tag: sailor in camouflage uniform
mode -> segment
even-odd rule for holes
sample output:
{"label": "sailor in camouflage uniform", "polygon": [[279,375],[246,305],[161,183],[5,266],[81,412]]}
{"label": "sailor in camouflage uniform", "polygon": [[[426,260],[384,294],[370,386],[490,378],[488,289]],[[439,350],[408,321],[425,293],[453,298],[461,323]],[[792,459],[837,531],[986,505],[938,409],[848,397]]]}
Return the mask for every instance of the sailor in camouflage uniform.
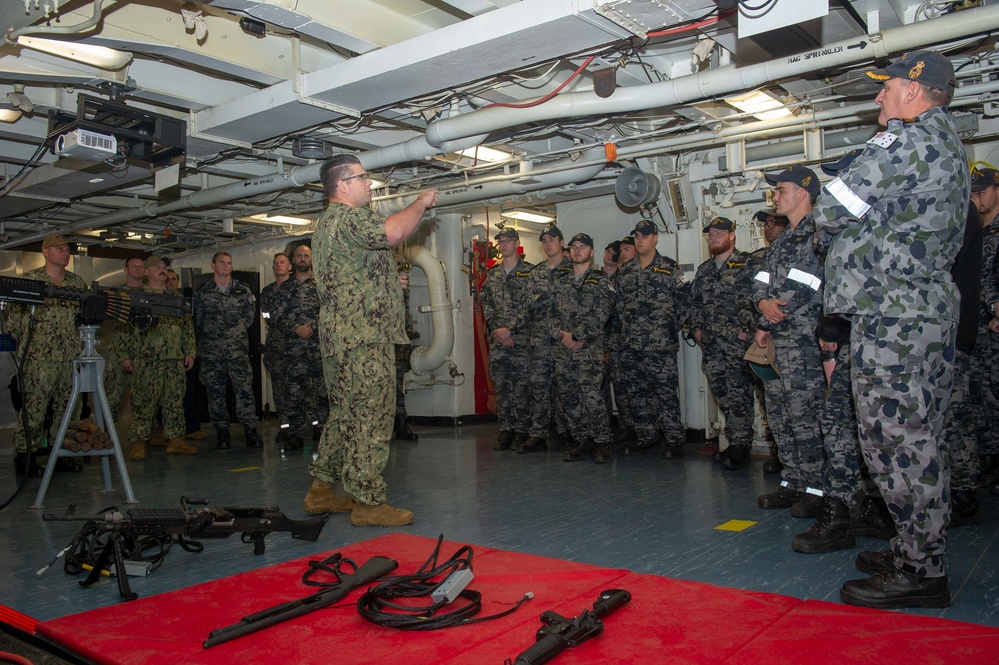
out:
{"label": "sailor in camouflage uniform", "polygon": [[971,175],[971,196],[982,222],[983,247],[980,271],[981,299],[977,340],[974,347],[971,369],[972,373],[970,391],[977,408],[976,425],[979,455],[981,459],[981,482],[999,494],[999,430],[994,426],[999,419],[999,335],[990,330],[990,322],[996,321],[999,304],[999,286],[997,282],[996,259],[999,247],[999,171],[989,168],[976,168]]}
{"label": "sailor in camouflage uniform", "polygon": [[738,470],[748,466],[753,437],[753,379],[743,358],[749,343],[749,331],[755,324],[755,311],[750,300],[750,286],[745,268],[748,255],[735,247],[735,222],[723,217],[716,217],[702,230],[707,236],[710,258],[699,266],[692,284],[689,310],[694,339],[702,348],[702,366],[712,393],[725,419],[725,430],[728,446],[722,454],[722,463],[726,469]]}
{"label": "sailor in camouflage uniform", "polygon": [[215,277],[198,288],[195,297],[194,323],[198,340],[198,351],[201,360],[200,377],[208,395],[210,417],[217,434],[216,445],[218,449],[228,449],[230,445],[228,408],[226,400],[226,385],[231,384],[234,393],[236,417],[244,428],[246,446],[258,448],[264,445],[256,429],[255,399],[252,387],[252,373],[249,361],[249,348],[248,331],[256,314],[255,298],[247,285],[231,277],[233,259],[229,253],[220,251],[214,254],[211,265]]}
{"label": "sailor in camouflage uniform", "polygon": [[281,289],[282,285],[290,279],[293,267],[288,256],[283,253],[275,253],[272,262],[272,270],[276,280],[262,289],[259,297],[261,314],[267,326],[267,337],[263,357],[263,363],[270,375],[274,404],[277,411],[281,428],[274,443],[282,444],[287,442],[287,390],[284,328],[280,321],[290,291]]}
{"label": "sailor in camouflage uniform", "polygon": [[543,230],[539,237],[546,258],[532,268],[527,291],[525,314],[529,317],[528,360],[528,377],[530,388],[531,421],[527,441],[517,449],[520,454],[545,451],[550,429],[553,423],[561,440],[569,427],[560,403],[556,398],[554,376],[555,341],[549,334],[554,313],[554,282],[561,276],[566,275],[572,271],[572,264],[568,254],[563,251],[564,236],[558,227],[553,226]]}
{"label": "sailor in camouflage uniform", "polygon": [[[132,375],[124,371],[120,366],[122,346],[130,335],[131,328],[129,323],[115,320],[103,324],[109,328],[109,348],[105,356],[105,371],[104,376],[105,392],[112,418],[117,420],[122,398],[130,386]],[[124,268],[125,278],[124,289],[138,289],[142,287],[145,270],[144,260],[139,257],[132,257],[126,260]]]}
{"label": "sailor in camouflage uniform", "polygon": [[[370,178],[356,157],[341,154],[326,161],[319,171],[329,206],[318,222],[313,239],[317,287],[320,299],[319,336],[330,414],[322,435],[317,456],[309,469],[314,481],[303,502],[304,510],[315,513],[350,511],[353,526],[401,526],[413,522],[413,513],[387,504],[387,486],[381,474],[388,461],[395,409],[395,344],[407,344],[402,287],[391,248],[412,236],[426,212],[437,203],[437,191],[422,191],[410,205],[384,219],[368,208],[371,200]],[[356,499],[336,494],[335,485],[342,480],[345,490]]]}
{"label": "sailor in camouflage uniform", "polygon": [[606,464],[612,460],[609,415],[602,388],[605,371],[605,332],[615,301],[612,279],[592,264],[593,240],[587,233],[577,233],[569,241],[569,251],[574,270],[555,279],[555,311],[549,334],[555,341],[555,377],[557,396],[565,411],[575,447],[563,453],[564,461],[578,461],[593,455],[597,463]]}
{"label": "sailor in camouflage uniform", "polygon": [[844,583],[840,597],[846,603],[870,607],[943,607],[950,604],[944,559],[949,503],[949,476],[940,446],[952,385],[959,294],[949,271],[961,246],[970,193],[970,178],[965,153],[947,106],[956,85],[951,62],[936,52],[921,51],[908,54],[885,68],[867,74],[884,85],[875,100],[881,108],[879,122],[888,128],[875,136],[849,168],[825,186],[815,214],[817,228],[835,236],[829,246],[826,264],[825,312],[851,315],[852,381],[856,398],[862,454],[898,526],[888,552],[863,552],[857,558],[857,568],[872,577]]}
{"label": "sailor in camouflage uniform", "polygon": [[641,220],[632,232],[637,254],[636,258],[622,265],[616,276],[616,305],[622,328],[622,345],[621,360],[638,441],[625,448],[625,454],[634,454],[654,449],[660,430],[665,437],[664,458],[673,459],[682,457],[686,433],[680,417],[677,355],[679,347],[677,319],[684,306],[680,295],[685,281],[676,261],[657,253],[658,229],[651,221]]}
{"label": "sailor in camouflage uniform", "polygon": [[499,435],[493,450],[507,450],[515,443],[524,444],[531,425],[529,385],[523,372],[528,365],[528,322],[524,313],[531,267],[518,252],[520,245],[519,233],[516,229],[506,228],[494,236],[503,259],[489,270],[481,291],[480,300],[487,328],[490,332],[489,370],[495,389]]}
{"label": "sailor in camouflage uniform", "polygon": [[823,504],[823,449],[819,423],[825,383],[815,331],[822,313],[822,262],[816,249],[812,206],[819,191],[818,176],[808,168],[797,165],[774,176],[766,176],[768,183],[775,186],[775,212],[789,218],[789,227],[766,251],[763,268],[754,277],[752,299],[760,313],[754,340],[761,346],[774,343],[779,378],[764,382],[768,420],[783,464],[779,490],[758,497],[758,506],[767,509],[791,507],[795,517],[818,517]]}
{"label": "sailor in camouflage uniform", "polygon": [[[620,363],[621,335],[621,323],[615,306],[607,323],[605,342],[607,365],[603,391],[607,402],[609,415],[612,415],[616,406],[617,427],[620,431],[621,440],[631,440],[634,436],[634,422],[632,417]],[[622,240],[615,240],[605,248],[603,272],[613,279],[622,264],[621,255]],[[634,251],[633,238],[629,237],[632,242],[630,250]],[[613,396],[610,390],[613,386]]]}
{"label": "sailor in camouflage uniform", "polygon": [[[32,323],[31,306],[12,302],[3,310],[4,328],[17,342],[18,362],[22,364],[23,389],[22,400],[32,438],[30,455],[24,432],[22,418],[18,417],[14,435],[15,469],[18,475],[40,475],[40,469],[34,465],[33,457],[48,434],[42,428],[48,408],[52,407],[58,424],[72,392],[73,361],[79,357],[82,350],[82,343],[77,326],[77,316],[81,310],[79,302],[47,298],[44,304],[35,306]],[[68,288],[85,289],[86,285],[82,278],[67,269],[71,255],[68,239],[53,235],[45,238],[42,243],[42,252],[45,262],[44,266],[26,271],[21,277]],[[72,418],[78,419],[80,406],[77,401]],[[32,326],[30,344],[26,348],[29,326]]]}
{"label": "sailor in camouflage uniform", "polygon": [[[186,427],[183,404],[186,387],[186,372],[193,368],[196,355],[196,342],[191,317],[186,315],[181,317],[154,317],[149,326],[134,326],[121,351],[123,369],[133,375],[132,417],[127,435],[130,445],[129,459],[135,461],[144,460],[153,420],[158,409],[162,409],[163,431],[167,454],[196,455],[197,449],[183,441]],[[166,281],[167,265],[161,257],[153,256],[145,261],[147,283],[140,290],[161,294],[167,292]]]}
{"label": "sailor in camouflage uniform", "polygon": [[[300,449],[304,446],[303,437],[313,422],[325,424],[328,418],[329,410],[323,376],[317,327],[320,307],[318,291],[313,274],[312,249],[304,244],[295,248],[293,261],[295,269],[294,277],[282,284],[281,291],[287,291],[287,300],[279,321],[285,336],[285,351],[286,375],[285,379],[287,412],[289,423],[289,440],[283,449],[288,450]],[[314,408],[310,403],[309,395],[315,396]]]}

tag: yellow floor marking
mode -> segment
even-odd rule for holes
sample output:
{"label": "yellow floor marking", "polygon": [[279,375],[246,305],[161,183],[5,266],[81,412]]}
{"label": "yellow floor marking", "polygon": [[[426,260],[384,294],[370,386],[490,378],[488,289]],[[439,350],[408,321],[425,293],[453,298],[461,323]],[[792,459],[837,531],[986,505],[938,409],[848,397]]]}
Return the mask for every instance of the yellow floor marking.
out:
{"label": "yellow floor marking", "polygon": [[730,520],[716,527],[717,530],[721,530],[737,532],[741,532],[758,523],[757,522],[744,520]]}

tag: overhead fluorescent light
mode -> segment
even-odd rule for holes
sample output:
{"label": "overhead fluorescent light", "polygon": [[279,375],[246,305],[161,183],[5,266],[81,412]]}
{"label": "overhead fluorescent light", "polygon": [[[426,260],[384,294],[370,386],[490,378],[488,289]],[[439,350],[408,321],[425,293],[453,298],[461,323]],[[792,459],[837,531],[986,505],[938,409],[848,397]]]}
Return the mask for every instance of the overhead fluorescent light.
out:
{"label": "overhead fluorescent light", "polygon": [[782,102],[766,92],[758,90],[736,96],[725,98],[725,102],[745,113],[753,115],[761,120],[768,120],[781,118],[793,115]]}
{"label": "overhead fluorescent light", "polygon": [[22,113],[19,109],[0,109],[0,122],[12,123],[17,121],[21,117]]}
{"label": "overhead fluorescent light", "polygon": [[16,43],[24,47],[48,53],[60,57],[92,65],[101,69],[114,70],[120,69],[129,63],[133,57],[131,53],[116,50],[100,46],[40,38],[20,36],[16,39]]}
{"label": "overhead fluorescent light", "polygon": [[260,214],[247,217],[241,219],[240,221],[274,225],[298,225],[302,226],[311,224],[313,220],[305,218],[290,216]]}
{"label": "overhead fluorescent light", "polygon": [[550,215],[518,209],[501,211],[501,216],[518,220],[537,223],[549,223],[554,221],[555,217]]}
{"label": "overhead fluorescent light", "polygon": [[511,153],[481,145],[457,151],[457,154],[482,162],[497,162],[510,160],[514,157]]}

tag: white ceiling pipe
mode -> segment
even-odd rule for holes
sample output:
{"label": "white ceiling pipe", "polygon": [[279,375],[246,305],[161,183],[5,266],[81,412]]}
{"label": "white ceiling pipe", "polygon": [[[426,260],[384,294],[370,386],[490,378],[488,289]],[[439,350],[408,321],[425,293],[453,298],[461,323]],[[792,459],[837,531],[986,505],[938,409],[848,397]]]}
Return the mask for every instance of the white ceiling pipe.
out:
{"label": "white ceiling pipe", "polygon": [[745,66],[730,65],[658,83],[616,89],[610,98],[601,98],[593,91],[566,93],[534,107],[523,108],[489,107],[457,117],[434,121],[426,130],[427,140],[433,145],[440,145],[463,136],[485,134],[514,125],[568,118],[632,112],[654,108],[678,106],[700,100],[716,98],[735,92],[754,89],[787,77],[864,62],[913,49],[999,29],[999,6],[989,6],[955,12],[943,17],[885,30],[872,37],[858,37],[823,46],[807,53]]}
{"label": "white ceiling pipe", "polygon": [[404,255],[408,262],[424,271],[428,281],[432,330],[432,338],[430,346],[414,346],[410,358],[411,370],[418,375],[425,375],[441,366],[453,351],[455,332],[454,327],[453,306],[448,297],[448,284],[444,265],[427,247],[420,245],[411,245],[406,248]]}

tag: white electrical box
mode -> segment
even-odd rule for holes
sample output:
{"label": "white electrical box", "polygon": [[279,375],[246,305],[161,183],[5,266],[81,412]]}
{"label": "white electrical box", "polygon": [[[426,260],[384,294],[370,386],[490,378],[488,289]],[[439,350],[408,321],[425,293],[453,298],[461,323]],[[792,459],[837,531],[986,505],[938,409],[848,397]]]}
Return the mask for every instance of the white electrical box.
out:
{"label": "white electrical box", "polygon": [[117,142],[115,137],[83,129],[77,129],[57,137],[55,152],[61,156],[68,156],[88,160],[102,161],[114,157],[117,152]]}

